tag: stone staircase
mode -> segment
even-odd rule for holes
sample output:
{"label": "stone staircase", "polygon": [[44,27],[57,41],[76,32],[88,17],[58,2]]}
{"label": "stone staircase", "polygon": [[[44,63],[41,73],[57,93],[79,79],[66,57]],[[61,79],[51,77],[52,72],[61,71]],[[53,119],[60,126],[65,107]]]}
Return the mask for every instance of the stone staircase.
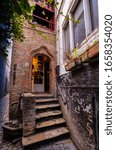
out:
{"label": "stone staircase", "polygon": [[36,121],[35,134],[30,136],[24,137],[22,139],[22,143],[24,147],[32,145],[37,143],[41,143],[53,140],[53,141],[58,140],[60,139],[69,137],[69,131],[66,126],[66,122],[63,117],[62,110],[61,112],[61,107],[58,100],[51,96],[50,97],[44,96],[42,97],[40,97],[36,98],[35,104],[37,105],[35,106],[36,112],[36,116],[35,114]]}

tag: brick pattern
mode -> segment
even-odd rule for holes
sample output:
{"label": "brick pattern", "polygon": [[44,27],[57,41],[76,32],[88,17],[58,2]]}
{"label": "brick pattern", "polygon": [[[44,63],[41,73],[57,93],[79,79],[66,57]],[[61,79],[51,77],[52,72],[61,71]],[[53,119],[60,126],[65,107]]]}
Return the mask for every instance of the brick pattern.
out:
{"label": "brick pattern", "polygon": [[50,83],[50,91],[53,95],[55,92],[55,67],[56,61],[55,42],[55,35],[54,33],[44,29],[39,28],[37,29],[46,33],[43,33],[44,36],[47,36],[47,39],[46,39],[34,30],[30,28],[24,28],[24,32],[25,38],[23,42],[22,43],[14,42],[13,46],[12,61],[11,67],[10,84],[10,105],[9,109],[10,113],[10,118],[15,118],[15,113],[13,116],[14,109],[12,109],[11,103],[17,101],[19,101],[19,93],[22,92],[26,92],[28,93],[32,91],[31,71],[32,67],[32,58],[34,55],[35,54],[42,54],[47,55],[50,59],[50,72],[51,70],[50,78],[51,76]]}
{"label": "brick pattern", "polygon": [[31,97],[27,96],[24,95],[23,102],[23,134],[24,138],[26,136],[28,136],[35,133],[35,99]]}
{"label": "brick pattern", "polygon": [[66,106],[62,103],[61,96],[60,99],[61,103],[64,110],[63,110],[67,120],[72,136],[75,142],[80,150],[95,150],[98,138],[96,135],[98,124],[98,111],[99,105],[98,107],[99,91],[98,87],[99,85],[99,67],[98,62],[93,62],[95,63],[87,63],[80,68],[61,76],[58,81],[66,100],[67,100],[67,104]]}

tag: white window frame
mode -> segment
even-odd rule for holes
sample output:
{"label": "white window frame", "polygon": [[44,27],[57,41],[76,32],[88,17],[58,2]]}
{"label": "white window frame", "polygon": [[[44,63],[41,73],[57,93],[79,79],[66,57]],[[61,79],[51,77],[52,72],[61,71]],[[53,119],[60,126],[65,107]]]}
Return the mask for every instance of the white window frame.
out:
{"label": "white window frame", "polygon": [[[94,31],[92,31],[92,23],[91,16],[90,5],[89,0],[82,0],[83,2],[84,17],[85,23],[85,28],[86,36],[84,40],[80,43],[81,46],[83,42],[86,43],[83,41],[87,40],[85,39],[91,36]],[[74,43],[74,36],[73,23],[74,25],[73,21],[69,20],[69,25],[70,41],[70,52],[75,48]],[[73,12],[79,1],[80,0],[73,0],[73,2],[71,4],[70,8],[68,10],[67,15],[69,18],[73,18]],[[62,25],[62,30],[64,30],[68,21],[66,20],[68,19],[64,19],[64,21]],[[62,31],[63,35],[62,34],[63,38],[64,39],[65,39],[64,32],[65,31]],[[65,51],[65,47],[63,45],[63,51]],[[79,45],[75,46],[78,47],[78,46]],[[64,41],[63,42],[64,44]]]}
{"label": "white window frame", "polygon": [[[82,0],[83,2],[84,16],[85,24],[86,38],[90,33],[91,35],[92,29],[91,15],[90,13],[92,13],[90,11],[90,7],[89,0]],[[79,1],[80,0],[74,0],[69,10],[69,14],[72,15],[73,12]]]}

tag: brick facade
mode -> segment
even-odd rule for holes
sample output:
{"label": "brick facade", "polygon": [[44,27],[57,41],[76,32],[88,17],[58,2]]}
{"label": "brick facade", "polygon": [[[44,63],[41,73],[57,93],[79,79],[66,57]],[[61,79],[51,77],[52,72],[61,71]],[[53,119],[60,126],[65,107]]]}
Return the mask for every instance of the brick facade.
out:
{"label": "brick facade", "polygon": [[35,133],[35,98],[31,96],[33,95],[30,94],[24,94],[23,103],[23,137],[31,135]]}
{"label": "brick facade", "polygon": [[[50,81],[50,90],[49,92],[54,95],[55,93],[55,71],[56,61],[55,42],[55,33],[45,29],[40,28],[37,30],[43,31],[43,34],[41,35],[37,33],[38,32],[30,28],[24,28],[24,32],[25,38],[23,42],[22,43],[14,42],[13,47],[12,61],[11,70],[10,89],[10,118],[13,118],[13,113],[14,111],[12,107],[11,108],[12,102],[19,101],[19,94],[20,92],[31,93],[32,91],[32,85],[31,81],[32,73],[32,57],[36,54],[43,54],[49,57],[50,61],[50,79],[53,79],[51,80]],[[42,36],[44,35],[46,38],[46,39]]]}

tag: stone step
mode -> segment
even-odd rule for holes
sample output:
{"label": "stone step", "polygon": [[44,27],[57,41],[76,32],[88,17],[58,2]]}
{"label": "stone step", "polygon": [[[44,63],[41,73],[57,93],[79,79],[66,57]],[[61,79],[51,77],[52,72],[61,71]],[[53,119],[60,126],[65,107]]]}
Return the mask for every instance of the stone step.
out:
{"label": "stone step", "polygon": [[22,138],[22,143],[24,147],[27,146],[34,144],[43,142],[48,141],[52,139],[58,138],[62,136],[64,136],[68,134],[69,134],[69,130],[65,127],[61,127],[56,129],[55,129],[40,133],[36,134],[31,136],[25,137]]}
{"label": "stone step", "polygon": [[41,112],[43,113],[36,114],[36,120],[41,119],[52,117],[60,116],[63,115],[61,111],[59,110],[52,110],[54,111]]}
{"label": "stone step", "polygon": [[65,124],[66,126],[66,121],[62,118],[59,118],[55,119],[46,121],[40,122],[37,123],[36,127],[37,131],[39,128],[41,132],[41,129],[45,129],[45,128],[49,129],[49,127],[53,127],[53,126],[57,127],[59,125],[64,125]]}
{"label": "stone step", "polygon": [[59,102],[58,99],[37,99],[36,102],[36,104],[43,104],[50,103],[48,104],[54,103],[58,103]]}
{"label": "stone step", "polygon": [[36,105],[36,110],[40,110],[53,109],[57,109],[61,107],[60,104],[51,104],[47,105]]}
{"label": "stone step", "polygon": [[49,94],[42,94],[44,95],[40,94],[42,95],[36,95],[35,98],[38,99],[53,99],[55,97],[53,95]]}
{"label": "stone step", "polygon": [[46,99],[49,98],[53,98],[55,97],[51,94],[45,93],[38,93],[40,94],[36,93],[24,93],[25,98],[26,97],[30,97],[38,99],[44,99],[42,98]]}

